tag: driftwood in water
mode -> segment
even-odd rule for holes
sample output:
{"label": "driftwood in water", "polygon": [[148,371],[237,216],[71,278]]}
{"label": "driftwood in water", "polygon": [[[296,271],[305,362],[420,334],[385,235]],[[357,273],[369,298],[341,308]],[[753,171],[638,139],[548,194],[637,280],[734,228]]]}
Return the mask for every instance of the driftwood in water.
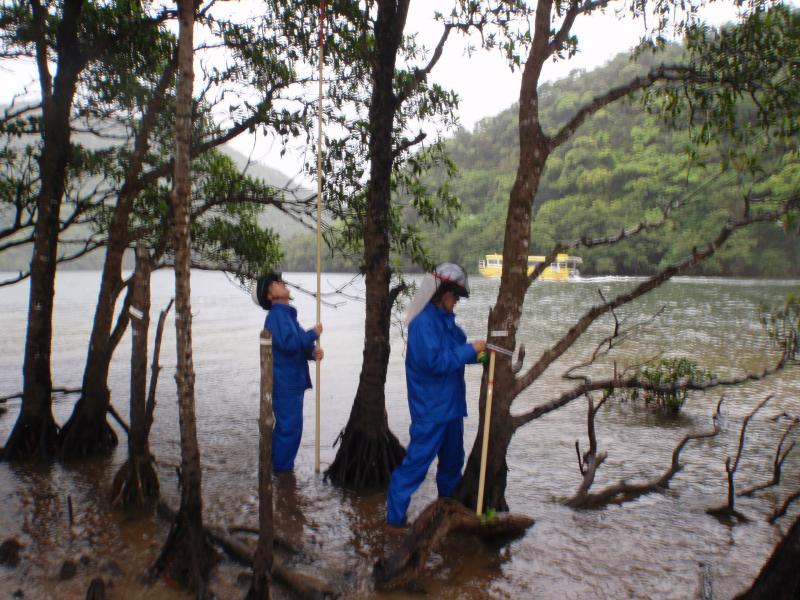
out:
{"label": "driftwood in water", "polygon": [[377,586],[381,589],[390,589],[409,583],[418,577],[423,570],[430,554],[449,533],[457,531],[472,533],[486,539],[512,539],[521,535],[534,524],[534,520],[527,516],[502,513],[485,522],[473,512],[460,503],[452,499],[443,498],[431,503],[418,517],[398,549],[389,557],[380,559],[375,565],[373,573]]}
{"label": "driftwood in water", "polygon": [[[794,449],[796,442],[792,441],[785,449],[784,444],[792,431],[800,422],[800,417],[793,417],[778,443],[773,462],[773,471],[772,478],[767,482],[750,487],[737,494],[740,496],[751,496],[755,493],[768,488],[778,485],[781,480],[781,471],[784,463],[790,452]],[[779,415],[780,418],[785,415]]]}
{"label": "driftwood in water", "polygon": [[670,481],[682,468],[680,461],[680,454],[689,441],[713,437],[719,433],[718,419],[723,398],[718,402],[716,412],[713,418],[714,424],[712,431],[686,435],[678,444],[673,451],[671,465],[661,476],[644,482],[632,483],[622,480],[596,492],[590,491],[597,470],[607,457],[606,451],[598,452],[594,431],[594,418],[596,411],[589,397],[589,427],[590,449],[583,460],[577,444],[579,464],[583,479],[576,493],[564,503],[575,509],[595,509],[604,507],[609,504],[622,504],[649,493],[660,492],[668,488]]}
{"label": "driftwood in water", "polygon": [[768,518],[768,522],[774,524],[777,519],[785,515],[790,505],[794,502],[800,499],[800,490],[787,497],[779,508],[774,511],[772,515]]}
{"label": "driftwood in water", "polygon": [[789,531],[773,552],[756,579],[748,590],[737,596],[737,600],[795,600],[800,597],[800,552],[800,517],[797,517]]}
{"label": "driftwood in water", "polygon": [[[288,566],[279,556],[273,556],[272,575],[303,598],[334,598],[340,596],[339,592],[334,585],[317,577],[306,571],[302,571]],[[252,567],[254,563],[254,552],[248,545],[230,535],[221,528],[204,524],[204,531],[210,539],[221,547],[231,558],[243,565]],[[162,500],[158,504],[158,511],[165,519],[173,520],[177,512],[170,507]],[[281,541],[275,544],[284,547],[291,547],[288,543]]]}
{"label": "driftwood in water", "polygon": [[772,397],[772,395],[768,395],[746,416],[742,423],[736,455],[732,462],[730,457],[726,457],[725,464],[728,486],[728,495],[726,504],[718,507],[714,507],[707,509],[706,513],[719,519],[728,520],[735,519],[739,522],[746,522],[750,519],[735,509],[735,496],[736,498],[734,477],[739,464],[744,447],[746,430],[749,423],[752,418]]}

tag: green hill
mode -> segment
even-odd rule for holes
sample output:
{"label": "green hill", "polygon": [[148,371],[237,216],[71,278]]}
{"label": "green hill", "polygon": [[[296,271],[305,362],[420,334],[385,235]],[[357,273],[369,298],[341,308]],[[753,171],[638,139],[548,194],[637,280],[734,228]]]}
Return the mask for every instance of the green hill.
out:
{"label": "green hill", "polygon": [[[721,226],[733,202],[739,200],[743,192],[732,173],[720,176],[719,164],[711,157],[705,168],[695,167],[687,171],[685,132],[668,132],[635,101],[606,107],[580,127],[572,139],[550,157],[534,206],[535,216],[531,240],[531,254],[542,254],[559,241],[614,235],[644,219],[658,220],[660,207],[676,201],[682,204],[667,227],[618,245],[577,251],[584,259],[583,274],[646,274],[691,252],[692,247],[708,239]],[[473,132],[459,131],[448,145],[460,173],[452,187],[464,207],[458,225],[449,231],[427,231],[427,239],[437,259],[457,260],[474,271],[485,253],[502,252],[507,201],[517,166],[517,106],[512,106],[501,114],[481,121]],[[800,277],[800,239],[784,233],[778,225],[764,225],[739,234],[699,273],[737,276]],[[599,94],[630,79],[654,62],[652,57],[643,57],[637,65],[625,55],[619,55],[605,66],[588,73],[574,72],[569,77],[539,88],[544,130],[552,133],[581,106]],[[767,169],[771,176],[759,187],[778,194],[800,188],[800,163],[787,152],[776,152]],[[659,62],[676,58],[679,49],[673,48]]]}
{"label": "green hill", "polygon": [[[584,123],[570,140],[550,156],[535,202],[530,254],[545,254],[556,242],[615,235],[623,229],[660,218],[660,207],[679,201],[682,206],[673,213],[669,224],[654,232],[615,245],[575,251],[583,258],[583,275],[644,275],[690,253],[693,247],[708,240],[724,222],[733,203],[741,199],[743,191],[733,174],[722,175],[712,152],[705,166],[688,169],[685,149],[688,139],[686,132],[669,132],[635,100],[617,103],[602,110]],[[487,253],[502,252],[507,202],[518,164],[517,106],[513,104],[508,110],[479,122],[473,131],[459,130],[448,143],[448,151],[460,171],[450,187],[463,206],[459,220],[454,226],[423,227],[425,240],[435,261],[455,260],[475,273],[478,261]],[[736,234],[727,245],[695,274],[768,277],[800,277],[800,240],[775,225],[762,225]],[[590,72],[576,71],[564,79],[543,85],[539,91],[542,121],[546,131],[552,134],[591,99],[645,71],[657,60],[645,55],[635,64],[623,53],[604,66]],[[800,188],[800,166],[795,155],[778,149],[766,168],[771,176],[754,189],[779,194]],[[301,235],[286,244],[287,269],[313,268],[313,237]],[[656,61],[672,62],[679,58],[680,48],[672,47]],[[353,269],[353,264],[325,262],[326,269]]]}

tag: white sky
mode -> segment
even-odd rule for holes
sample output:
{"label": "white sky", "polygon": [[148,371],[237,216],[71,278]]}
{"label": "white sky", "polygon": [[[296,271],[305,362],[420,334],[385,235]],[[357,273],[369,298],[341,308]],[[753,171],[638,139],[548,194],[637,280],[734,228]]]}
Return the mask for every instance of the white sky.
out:
{"label": "white sky", "polygon": [[[451,34],[440,59],[430,76],[430,80],[456,92],[459,96],[459,119],[462,126],[470,130],[483,118],[496,115],[518,100],[520,76],[519,68],[512,72],[503,56],[497,51],[476,50],[469,56],[465,55],[468,42],[463,35]],[[573,59],[547,63],[544,69],[542,83],[563,78],[576,69],[590,70],[606,63],[619,53],[627,51],[637,44],[644,31],[642,22],[617,18],[610,9],[606,14],[596,14],[576,20],[573,30],[579,39],[579,52]],[[279,157],[279,147],[260,136],[247,135],[238,138],[230,144],[244,154],[251,154],[254,160],[276,166],[288,174],[293,175],[299,173],[304,147],[289,148],[283,158]],[[449,0],[412,0],[405,33],[419,32],[418,40],[431,50],[441,36],[441,24],[432,19],[436,10],[445,13],[452,4]],[[730,2],[709,5],[702,14],[710,24],[718,25],[735,19],[736,11]],[[475,37],[471,41],[473,47],[479,46],[479,39]]]}
{"label": "white sky", "polygon": [[[465,53],[467,43],[463,36],[451,34],[442,57],[431,75],[431,80],[457,92],[460,98],[459,115],[461,125],[471,130],[481,118],[498,114],[517,100],[520,78],[519,70],[512,72],[498,51],[489,52],[478,50],[468,57]],[[550,81],[564,77],[575,69],[590,70],[605,63],[617,54],[633,47],[643,32],[642,21],[618,20],[610,10],[607,14],[597,14],[577,19],[574,30],[579,39],[579,52],[573,59],[546,64],[542,81]],[[259,161],[293,175],[299,172],[298,163],[303,152],[301,147],[290,148],[282,159],[279,155],[279,147],[263,137],[247,133],[230,143],[233,147]],[[436,8],[446,13],[451,0],[414,0],[411,4],[406,33],[419,32],[419,40],[429,48],[433,47],[440,37],[441,27],[432,17]],[[7,103],[22,86],[35,81],[35,71],[30,63],[1,61],[0,66],[0,103]],[[705,9],[702,14],[711,23],[717,25],[733,19],[736,13],[732,3],[718,2]],[[248,10],[242,5],[258,6],[248,0],[242,3],[225,5]],[[796,4],[799,0],[792,0],[791,4]]]}

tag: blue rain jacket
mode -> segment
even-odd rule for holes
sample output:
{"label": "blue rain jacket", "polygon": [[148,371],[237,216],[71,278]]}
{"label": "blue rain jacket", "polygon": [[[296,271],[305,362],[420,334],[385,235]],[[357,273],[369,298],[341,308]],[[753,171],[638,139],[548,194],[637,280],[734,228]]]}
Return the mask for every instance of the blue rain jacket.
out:
{"label": "blue rain jacket", "polygon": [[303,427],[303,397],[306,390],[312,387],[309,372],[308,361],[313,359],[316,335],[313,330],[306,331],[301,328],[296,318],[297,310],[288,304],[274,304],[266,317],[265,327],[272,334],[273,350],[273,407],[275,422],[272,438],[272,467],[275,472],[291,471],[300,445]]}
{"label": "blue rain jacket", "polygon": [[313,329],[306,331],[301,328],[297,320],[297,311],[293,306],[286,304],[276,304],[271,307],[266,317],[265,328],[271,333],[274,353],[273,376],[273,396],[301,393],[312,387],[309,371],[308,361],[313,359],[313,351],[315,346],[316,334]]}
{"label": "blue rain jacket", "polygon": [[409,325],[406,358],[406,375],[408,398],[412,422],[422,424],[442,423],[467,416],[464,378],[465,365],[476,362],[476,352],[471,344],[466,343],[466,335],[455,322],[455,316],[430,302]]}

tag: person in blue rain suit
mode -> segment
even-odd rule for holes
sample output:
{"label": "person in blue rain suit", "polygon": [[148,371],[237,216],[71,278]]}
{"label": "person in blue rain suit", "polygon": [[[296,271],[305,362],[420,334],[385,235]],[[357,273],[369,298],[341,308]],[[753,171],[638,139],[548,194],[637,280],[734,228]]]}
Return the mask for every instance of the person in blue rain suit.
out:
{"label": "person in blue rain suit", "polygon": [[438,457],[436,481],[439,497],[449,497],[460,478],[464,460],[463,435],[463,421],[467,414],[466,407],[464,373],[466,364],[475,363],[478,353],[485,350],[486,340],[477,340],[468,344],[466,334],[455,322],[454,308],[461,297],[469,297],[469,291],[466,273],[460,266],[453,263],[443,263],[424,278],[416,295],[410,304],[406,318],[408,329],[406,360],[406,377],[409,407],[411,416],[410,440],[404,460],[392,473],[388,489],[386,522],[390,529],[404,526],[407,509],[412,495],[422,483],[433,460]]}
{"label": "person in blue rain suit", "polygon": [[319,322],[310,330],[301,329],[297,319],[297,311],[290,303],[291,298],[288,287],[282,280],[280,273],[273,272],[258,279],[253,290],[253,300],[268,312],[264,326],[272,335],[273,357],[273,407],[275,422],[272,438],[272,467],[274,472],[292,471],[302,436],[303,418],[303,400],[305,391],[312,387],[307,361],[323,359],[324,352],[316,343],[323,329]]}

